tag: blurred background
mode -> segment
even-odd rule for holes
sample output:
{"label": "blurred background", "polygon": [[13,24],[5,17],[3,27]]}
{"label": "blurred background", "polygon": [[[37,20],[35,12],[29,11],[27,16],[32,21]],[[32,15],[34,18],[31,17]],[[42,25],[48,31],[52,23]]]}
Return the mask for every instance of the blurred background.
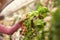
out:
{"label": "blurred background", "polygon": [[[8,16],[5,16],[4,20],[0,20],[0,24],[2,24],[10,28],[10,26],[14,25],[16,23],[21,19],[19,18],[23,16],[22,15],[27,13],[30,14],[30,12],[32,16],[30,16],[28,20],[25,21],[21,29],[20,27],[13,35],[9,35],[0,33],[0,40],[60,40],[60,2],[59,4],[60,0],[33,0],[33,2],[30,2],[32,3],[25,5],[27,6],[24,6],[18,10],[12,13],[7,15]],[[0,6],[1,4],[0,9],[0,13],[3,9],[4,11],[5,6],[6,8],[7,6],[8,5],[15,0],[5,0],[7,1],[3,0],[0,0]],[[22,6],[24,4],[29,1],[30,1],[32,0],[24,0],[22,1],[27,1],[24,3],[20,1]],[[18,4],[17,2],[16,6]],[[39,13],[36,12],[37,10],[38,12]],[[46,8],[46,9],[45,10],[45,8]]]}

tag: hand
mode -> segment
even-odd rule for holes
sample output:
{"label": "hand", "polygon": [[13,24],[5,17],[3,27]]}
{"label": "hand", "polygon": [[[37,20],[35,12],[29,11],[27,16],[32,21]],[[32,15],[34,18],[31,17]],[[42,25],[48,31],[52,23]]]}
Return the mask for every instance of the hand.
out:
{"label": "hand", "polygon": [[27,13],[25,14],[21,17],[20,22],[23,21],[23,22],[28,19],[28,14]]}
{"label": "hand", "polygon": [[27,27],[23,24],[21,28],[22,29],[20,33],[21,35],[25,35],[26,30],[27,32]]}

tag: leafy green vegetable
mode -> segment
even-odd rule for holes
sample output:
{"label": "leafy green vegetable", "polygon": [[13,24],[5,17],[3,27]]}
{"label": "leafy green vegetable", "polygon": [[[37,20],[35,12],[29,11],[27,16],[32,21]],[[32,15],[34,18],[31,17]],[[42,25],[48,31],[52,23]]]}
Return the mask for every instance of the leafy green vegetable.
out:
{"label": "leafy green vegetable", "polygon": [[[24,40],[32,40],[36,39],[37,40],[41,40],[39,39],[43,40],[44,36],[43,38],[44,34],[43,31],[44,33],[44,29],[45,23],[43,19],[45,18],[40,19],[38,16],[40,15],[40,14],[44,16],[42,17],[45,17],[48,11],[49,10],[45,7],[40,6],[36,11],[32,11],[32,12],[28,14],[29,19],[24,22],[24,23],[27,27],[27,32],[26,32]],[[38,32],[42,31],[42,33],[41,34]],[[35,27],[30,26],[33,25]],[[31,23],[32,21],[33,23],[34,24]],[[38,36],[38,34],[39,34],[39,35]]]}
{"label": "leafy green vegetable", "polygon": [[45,7],[41,6],[37,9],[39,13],[45,13],[50,11]]}

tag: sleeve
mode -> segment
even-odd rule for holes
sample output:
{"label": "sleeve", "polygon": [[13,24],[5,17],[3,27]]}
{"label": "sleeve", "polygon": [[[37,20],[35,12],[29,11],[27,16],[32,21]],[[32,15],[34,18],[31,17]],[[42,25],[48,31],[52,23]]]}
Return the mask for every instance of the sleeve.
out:
{"label": "sleeve", "polygon": [[18,29],[22,26],[23,22],[19,22],[21,23],[16,23],[16,24],[11,27],[13,28],[8,28],[3,25],[0,25],[0,33],[2,33],[6,34],[11,35],[16,31],[18,30],[16,29]]}

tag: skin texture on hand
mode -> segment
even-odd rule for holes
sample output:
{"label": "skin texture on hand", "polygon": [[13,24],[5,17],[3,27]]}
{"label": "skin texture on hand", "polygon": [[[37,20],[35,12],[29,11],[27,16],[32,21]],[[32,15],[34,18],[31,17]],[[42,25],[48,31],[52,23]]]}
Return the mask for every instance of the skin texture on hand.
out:
{"label": "skin texture on hand", "polygon": [[26,25],[23,24],[21,28],[22,29],[20,34],[23,35],[25,35],[25,33],[27,30],[27,29]]}

